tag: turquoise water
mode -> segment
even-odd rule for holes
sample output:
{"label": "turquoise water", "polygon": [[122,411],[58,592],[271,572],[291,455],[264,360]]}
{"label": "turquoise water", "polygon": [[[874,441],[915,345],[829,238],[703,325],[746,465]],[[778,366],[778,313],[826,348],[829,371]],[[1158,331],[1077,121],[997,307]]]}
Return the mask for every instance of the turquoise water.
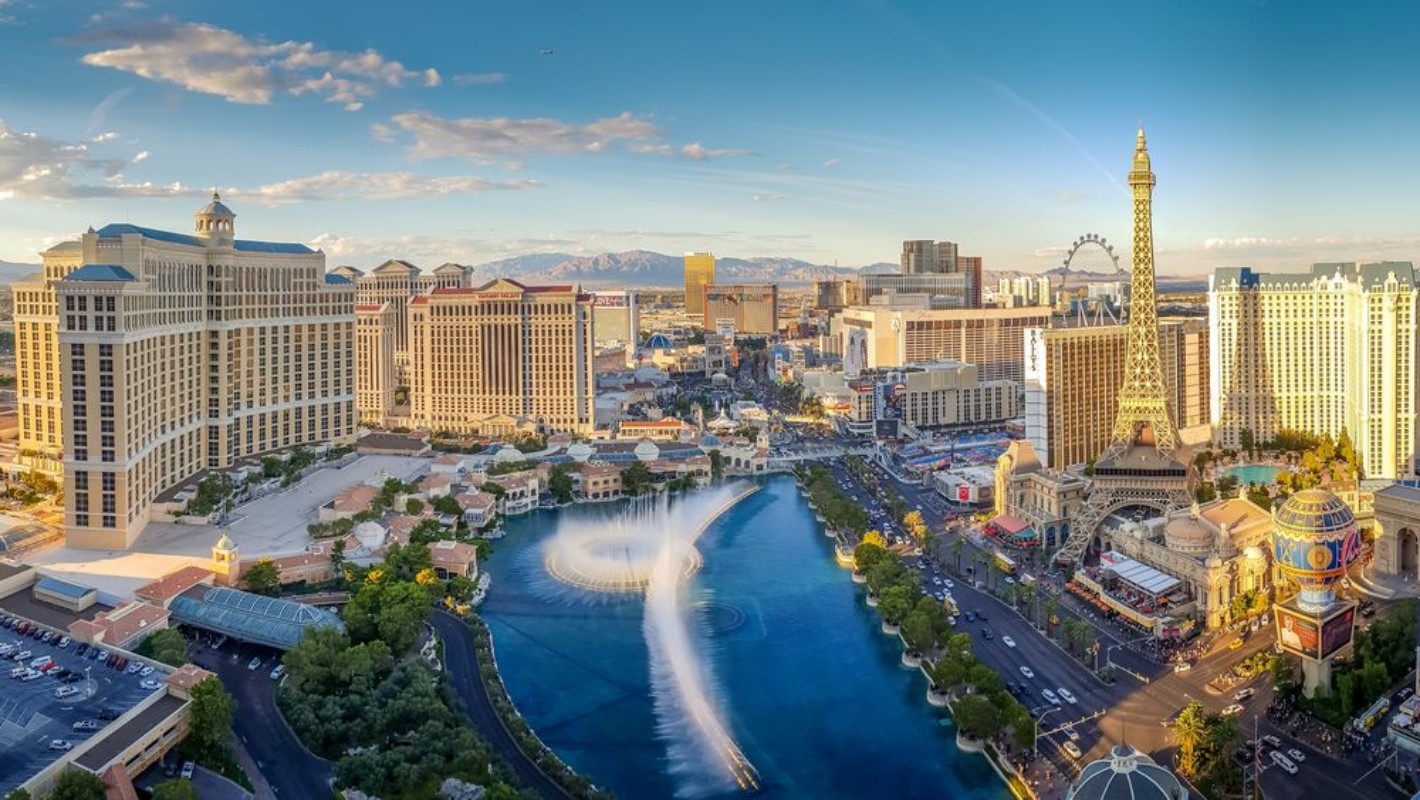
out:
{"label": "turquoise water", "polygon": [[[898,640],[879,633],[876,616],[862,604],[859,588],[833,562],[832,541],[824,537],[791,478],[777,476],[714,523],[699,542],[706,566],[693,581],[696,617],[712,672],[721,690],[727,727],[760,774],[766,798],[952,798],[956,800],[1000,800],[1009,794],[982,757],[956,751],[953,728],[937,724],[942,714],[925,703],[926,682],[920,673],[900,667]],[[493,590],[481,611],[492,632],[500,671],[517,706],[544,741],[575,768],[627,800],[671,797],[685,788],[671,775],[666,743],[655,731],[640,600],[591,598],[555,587],[543,571],[537,545],[554,531],[559,514],[608,515],[613,506],[579,506],[510,520],[493,556],[483,566],[494,576]]]}
{"label": "turquoise water", "polygon": [[1243,486],[1254,483],[1266,486],[1272,484],[1275,480],[1277,475],[1284,471],[1282,467],[1261,465],[1241,465],[1226,469],[1223,474],[1235,476]]}

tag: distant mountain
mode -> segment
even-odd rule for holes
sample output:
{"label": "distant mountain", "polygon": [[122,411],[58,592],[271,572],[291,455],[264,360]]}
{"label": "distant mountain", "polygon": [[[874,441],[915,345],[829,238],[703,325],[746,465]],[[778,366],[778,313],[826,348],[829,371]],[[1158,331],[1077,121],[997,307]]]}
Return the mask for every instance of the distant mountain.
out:
{"label": "distant mountain", "polygon": [[0,261],[0,285],[9,284],[17,281],[34,273],[38,272],[43,268],[38,264],[29,264]]}
{"label": "distant mountain", "polygon": [[[609,284],[652,287],[666,287],[684,285],[683,258],[644,250],[635,250],[619,253],[605,253],[593,256],[576,256],[568,254],[537,254],[510,258],[473,266],[474,278],[485,280],[497,277],[510,277],[535,281],[577,282],[588,285]],[[853,277],[859,269],[817,265],[797,259],[782,257],[756,257],[748,259],[717,258],[716,278],[719,283],[748,282],[804,283],[835,277]]]}

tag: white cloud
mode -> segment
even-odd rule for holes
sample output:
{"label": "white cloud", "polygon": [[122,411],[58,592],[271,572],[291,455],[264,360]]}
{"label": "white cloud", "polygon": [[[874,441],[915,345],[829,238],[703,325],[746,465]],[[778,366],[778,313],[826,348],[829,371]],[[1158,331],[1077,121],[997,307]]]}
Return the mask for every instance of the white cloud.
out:
{"label": "white cloud", "polygon": [[751,196],[752,201],[757,202],[773,202],[787,199],[787,195],[776,193],[763,193],[761,194],[756,194]]}
{"label": "white cloud", "polygon": [[381,123],[374,123],[370,129],[372,137],[378,141],[385,142],[393,142],[395,138],[395,131],[388,126]]}
{"label": "white cloud", "polygon": [[90,114],[88,128],[91,132],[102,127],[109,113],[121,103],[132,91],[131,87],[124,87],[109,94],[99,103],[95,107]]}
{"label": "white cloud", "polygon": [[659,137],[660,131],[652,123],[627,112],[615,117],[602,118],[585,125],[568,124],[551,118],[512,119],[508,118],[470,118],[446,119],[424,112],[411,112],[393,116],[393,122],[414,138],[408,154],[418,161],[446,157],[458,157],[485,164],[509,160],[535,153],[599,152],[618,140],[641,140]]}
{"label": "white cloud", "polygon": [[837,158],[831,158],[826,160],[822,164],[822,168],[831,168],[837,166],[841,161]]}
{"label": "white cloud", "polygon": [[233,199],[249,199],[269,206],[297,202],[359,200],[383,200],[419,197],[434,197],[495,191],[535,189],[544,187],[541,182],[529,180],[492,180],[471,176],[432,176],[406,172],[362,173],[339,171],[328,171],[317,174],[269,184],[249,190],[236,190],[228,193]]}
{"label": "white cloud", "polygon": [[129,163],[123,159],[95,156],[86,142],[68,142],[49,138],[33,132],[16,130],[0,119],[0,194],[8,198],[71,199],[94,197],[142,197],[183,195],[191,192],[179,184],[163,186],[150,183],[131,183],[123,180],[122,169]]}
{"label": "white cloud", "polygon": [[506,81],[506,74],[498,72],[484,73],[460,74],[454,76],[453,81],[454,85],[467,86],[501,84]]}
{"label": "white cloud", "polygon": [[90,141],[94,143],[104,143],[115,139],[120,135],[116,132],[112,131],[106,131],[91,138]]}
{"label": "white cloud", "polygon": [[310,42],[289,41],[270,44],[212,25],[161,20],[89,32],[74,40],[76,44],[106,47],[83,56],[83,63],[132,73],[150,80],[175,84],[194,92],[216,95],[235,103],[268,104],[281,92],[295,96],[313,94],[356,111],[382,87],[400,87],[408,84],[435,87],[442,81],[436,69],[413,70],[370,49],[360,53],[322,50]]}
{"label": "white cloud", "polygon": [[149,151],[144,150],[136,154],[132,159],[132,163],[137,163],[146,160],[150,155]]}

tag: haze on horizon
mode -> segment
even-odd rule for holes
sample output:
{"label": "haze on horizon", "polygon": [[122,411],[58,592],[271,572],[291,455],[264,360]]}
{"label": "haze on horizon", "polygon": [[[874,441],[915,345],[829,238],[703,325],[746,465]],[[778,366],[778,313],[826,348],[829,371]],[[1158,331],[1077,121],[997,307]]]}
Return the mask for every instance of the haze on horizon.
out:
{"label": "haze on horizon", "polygon": [[337,18],[318,4],[204,4],[186,0],[0,0],[0,259],[32,263],[46,246],[115,220],[181,231],[214,185],[237,212],[240,237],[308,242],[339,262],[367,267],[394,256],[428,267],[446,261],[479,263],[521,254],[710,250],[729,257],[782,256],[848,267],[895,260],[903,238],[952,239],[994,271],[1050,269],[1077,235],[1094,231],[1127,248],[1129,209],[1123,185],[1138,120],[1144,119],[1158,179],[1154,213],[1161,273],[1196,275],[1226,264],[1296,272],[1314,261],[1420,258],[1420,232],[1406,194],[1420,172],[1420,157],[1406,139],[1420,113],[1417,53],[1409,42],[1420,8],[1378,2],[1161,4],[1099,2],[1081,6],[1027,0],[965,8],[930,2],[720,3],[712,9],[645,4],[470,7],[444,0],[395,15],[381,3],[348,3]]}

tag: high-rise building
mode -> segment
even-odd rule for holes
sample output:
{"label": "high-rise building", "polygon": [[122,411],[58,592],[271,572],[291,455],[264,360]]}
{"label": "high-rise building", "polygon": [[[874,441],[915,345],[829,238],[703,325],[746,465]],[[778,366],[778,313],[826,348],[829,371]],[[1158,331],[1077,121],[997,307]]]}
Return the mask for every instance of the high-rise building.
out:
{"label": "high-rise building", "polygon": [[64,429],[62,386],[58,342],[58,320],[54,287],[56,283],[83,265],[84,253],[80,242],[71,241],[56,245],[42,253],[43,271],[12,285],[15,300],[14,327],[16,354],[16,393],[19,424],[19,467],[56,475],[62,472],[63,434]]}
{"label": "high-rise building", "polygon": [[[1127,348],[1127,325],[1026,330],[1025,399],[1026,436],[1043,465],[1058,469],[1089,462],[1097,457],[1110,443],[1115,421],[1118,393],[1123,382]],[[1165,321],[1159,325],[1161,366],[1170,411],[1180,429],[1197,428],[1208,423],[1208,327],[1204,320],[1195,320]]]}
{"label": "high-rise building", "polygon": [[395,352],[398,300],[391,300],[379,305],[356,305],[356,405],[361,424],[383,426],[395,404],[396,377]]}
{"label": "high-rise building", "polygon": [[300,244],[235,240],[235,215],[216,197],[197,213],[195,235],[183,235],[118,223],[84,234],[79,244],[84,264],[53,284],[57,305],[59,366],[63,390],[66,539],[71,546],[100,549],[127,548],[148,524],[155,499],[202,471],[229,469],[236,459],[300,445],[353,441],[356,427],[354,347],[354,286],[344,277],[325,274],[325,255]]}
{"label": "high-rise building", "polygon": [[533,426],[547,432],[590,432],[594,426],[594,330],[592,298],[573,286],[528,286],[510,279],[496,279],[476,288],[441,288],[414,299],[410,309],[411,362],[410,377],[411,418],[414,425],[430,429],[500,435]]}
{"label": "high-rise building", "polygon": [[733,319],[735,333],[741,335],[771,335],[778,331],[777,309],[778,303],[777,285],[722,284],[705,288],[705,327],[709,329],[721,319]]}
{"label": "high-rise building", "polygon": [[862,300],[861,286],[855,279],[832,279],[826,280],[814,281],[815,308],[822,311],[836,311],[849,306],[861,304]]}
{"label": "high-rise building", "polygon": [[1417,285],[1413,265],[1405,261],[1362,264],[1316,264],[1308,274],[1261,274],[1246,268],[1217,269],[1211,278],[1208,301],[1211,331],[1210,368],[1215,376],[1210,412],[1218,441],[1227,447],[1239,448],[1245,430],[1258,442],[1268,442],[1284,429],[1337,438],[1344,429],[1349,433],[1367,478],[1395,479],[1410,475],[1415,451],[1416,390]]}
{"label": "high-rise building", "polygon": [[958,245],[952,242],[927,240],[907,240],[903,242],[900,263],[902,274],[944,274],[957,272]]}
{"label": "high-rise building", "polygon": [[596,343],[600,345],[607,345],[615,343],[636,344],[639,338],[638,293],[632,290],[590,292],[592,302]]}
{"label": "high-rise building", "polygon": [[960,256],[957,244],[949,241],[909,240],[903,242],[899,273],[865,273],[860,276],[865,301],[884,295],[922,294],[931,298],[930,305],[934,308],[979,308],[981,304],[982,280],[982,261],[980,257]]}
{"label": "high-rise building", "polygon": [[705,293],[706,287],[715,285],[715,257],[713,253],[705,252],[697,253],[691,252],[684,255],[685,287],[685,307],[687,315],[705,318]]}
{"label": "high-rise building", "polygon": [[1023,378],[1025,329],[1046,327],[1049,323],[1050,310],[1042,308],[933,310],[896,308],[889,306],[868,305],[845,309],[841,314],[844,342],[858,330],[866,339],[865,368],[883,368],[950,359],[975,364],[983,381],[1008,380],[1020,383]]}
{"label": "high-rise building", "polygon": [[357,304],[379,306],[392,301],[395,315],[394,332],[395,375],[396,385],[404,385],[407,381],[406,371],[410,360],[408,336],[408,305],[411,300],[436,288],[468,287],[470,271],[468,267],[452,263],[446,263],[434,269],[432,273],[423,273],[420,268],[405,260],[393,259],[385,262],[367,273],[353,267],[341,266],[331,272],[349,279],[356,284]]}

